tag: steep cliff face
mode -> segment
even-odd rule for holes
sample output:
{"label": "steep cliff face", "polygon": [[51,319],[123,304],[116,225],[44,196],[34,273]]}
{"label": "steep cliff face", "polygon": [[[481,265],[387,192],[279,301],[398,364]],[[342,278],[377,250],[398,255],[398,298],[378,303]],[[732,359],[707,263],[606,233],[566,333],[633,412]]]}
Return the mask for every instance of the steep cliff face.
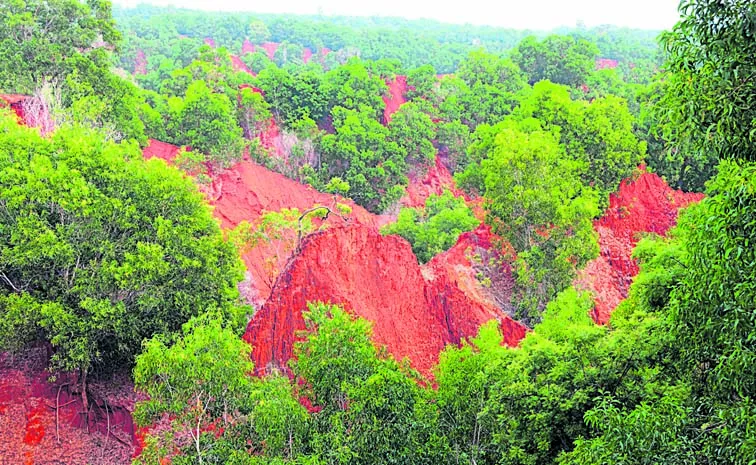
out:
{"label": "steep cliff face", "polygon": [[384,119],[385,125],[389,123],[393,114],[398,110],[400,106],[406,102],[405,95],[408,89],[406,78],[407,76],[397,75],[393,81],[387,83],[389,88],[388,90],[388,94],[383,96],[383,99],[386,106],[384,110]]}
{"label": "steep cliff face", "polygon": [[596,322],[603,324],[607,323],[614,308],[627,296],[627,292],[634,276],[638,273],[638,265],[632,257],[632,251],[643,233],[665,234],[676,222],[679,209],[702,199],[704,194],[686,193],[672,189],[658,176],[652,173],[643,173],[637,179],[623,181],[617,193],[610,195],[610,205],[602,217],[593,224],[599,236],[600,256],[590,262],[580,273],[576,283],[579,288],[594,292],[596,303],[592,316]]}
{"label": "steep cliff face", "polygon": [[[352,209],[348,217],[350,223],[378,226],[387,220],[372,214],[352,201],[339,196],[322,193],[245,159],[230,168],[219,173],[211,173],[212,184],[200,186],[213,208],[213,213],[220,221],[223,229],[232,229],[244,221],[252,224],[266,212],[297,208],[301,212],[316,206],[333,206],[337,203],[346,205]],[[260,245],[244,252],[242,258],[247,268],[247,279],[241,289],[250,302],[258,306],[262,305],[269,294],[278,274],[288,261],[293,250],[293,240],[287,239]],[[151,140],[142,153],[145,158],[160,158],[171,163],[180,149],[176,146],[155,140]],[[341,218],[331,216],[328,220],[330,226],[339,226],[345,224]],[[295,237],[297,232],[290,231]]]}
{"label": "steep cliff face", "polygon": [[525,332],[525,328],[510,320],[486,302],[473,299],[461,289],[453,275],[438,268],[438,273],[432,268],[421,268],[406,241],[398,236],[382,236],[375,228],[361,225],[333,228],[312,235],[303,242],[301,251],[288,265],[277,281],[269,299],[249,324],[244,338],[254,346],[252,356],[258,373],[265,373],[272,367],[284,367],[291,356],[297,333],[305,329],[302,313],[309,301],[323,301],[342,305],[354,314],[373,322],[374,342],[385,347],[398,359],[408,357],[416,369],[429,376],[440,352],[447,343],[459,343],[461,338],[474,335],[481,324],[492,319],[500,319],[509,343],[516,344]]}

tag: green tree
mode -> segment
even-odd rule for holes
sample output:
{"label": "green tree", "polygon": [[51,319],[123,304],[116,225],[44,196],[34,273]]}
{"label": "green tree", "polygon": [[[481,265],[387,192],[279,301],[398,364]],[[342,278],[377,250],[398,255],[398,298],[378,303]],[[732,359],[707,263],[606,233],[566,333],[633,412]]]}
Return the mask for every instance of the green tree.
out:
{"label": "green tree", "polygon": [[237,110],[237,119],[239,126],[242,127],[244,138],[251,139],[258,135],[263,128],[263,125],[269,121],[272,116],[268,104],[260,92],[256,92],[250,88],[243,88],[240,92],[240,99]]}
{"label": "green tree", "polygon": [[756,325],[751,317],[755,312],[756,292],[756,255],[751,244],[754,238],[752,225],[756,218],[756,167],[751,163],[728,162],[720,163],[719,175],[707,186],[708,197],[699,204],[692,206],[681,216],[678,232],[683,249],[680,259],[686,271],[671,294],[669,305],[675,341],[681,347],[683,368],[691,375],[696,411],[709,426],[704,433],[706,439],[702,455],[714,458],[720,463],[747,463],[756,453],[756,440],[751,429],[756,419],[754,400],[756,396],[756,373],[754,369],[756,358]]}
{"label": "green tree", "polygon": [[448,122],[441,122],[436,126],[437,134],[437,143],[439,155],[444,163],[450,170],[453,174],[462,169],[467,165],[466,154],[467,148],[470,142],[471,133],[468,127],[458,120]]}
{"label": "green tree", "polygon": [[311,445],[318,457],[326,463],[389,464],[437,463],[445,457],[444,443],[437,438],[434,431],[435,416],[432,409],[427,408],[427,399],[418,383],[417,375],[387,356],[384,351],[378,351],[370,339],[371,333],[369,322],[359,319],[355,320],[340,307],[317,303],[310,305],[304,316],[310,333],[308,338],[295,346],[296,361],[291,362],[295,375],[304,381],[304,393],[320,410],[313,414],[314,431]]}
{"label": "green tree", "polygon": [[480,223],[467,206],[463,198],[454,196],[448,189],[440,196],[432,195],[427,199],[424,208],[402,208],[395,223],[384,226],[380,231],[384,234],[397,234],[408,240],[412,246],[413,251],[421,263],[425,263],[438,254],[452,247],[456,242],[461,233],[474,229]]}
{"label": "green tree", "polygon": [[756,27],[752,19],[756,13],[756,4],[748,0],[737,0],[723,3],[712,0],[681,1],[680,8],[682,18],[672,30],[662,35],[661,42],[667,54],[666,64],[668,88],[660,102],[662,119],[667,137],[673,148],[679,151],[705,154],[712,153],[721,158],[739,158],[756,161],[753,148],[756,137],[756,43],[753,39]]}
{"label": "green tree", "polygon": [[[481,123],[496,124],[517,105],[517,94],[525,88],[527,84],[523,74],[512,61],[479,50],[470,53],[467,58],[460,63],[457,75],[467,86],[461,86],[453,81],[447,83],[456,87],[456,99],[463,109],[462,119],[472,130]],[[457,118],[451,117],[450,121]]]}
{"label": "green tree", "polygon": [[437,82],[436,71],[432,65],[428,64],[414,69],[407,73],[407,83],[410,88],[407,94],[408,99],[424,98],[428,98],[431,94]]}
{"label": "green tree", "polygon": [[[135,386],[150,397],[138,404],[135,415],[139,424],[145,426],[167,413],[172,415],[172,424],[177,431],[191,435],[192,448],[184,448],[183,455],[203,464],[208,453],[209,442],[203,436],[213,422],[220,418],[225,426],[233,415],[249,401],[253,383],[249,375],[254,368],[250,358],[251,347],[231,330],[224,327],[219,317],[203,316],[189,321],[183,327],[182,337],[170,346],[165,338],[155,337],[144,344],[144,352],[137,357],[134,373]],[[161,448],[157,443],[152,447]]]}
{"label": "green tree", "polygon": [[581,182],[579,175],[585,169],[580,162],[567,157],[552,133],[541,130],[539,122],[532,119],[517,123],[506,121],[496,126],[479,128],[479,141],[471,146],[471,157],[480,161],[471,164],[456,178],[464,185],[478,186],[487,201],[488,220],[494,231],[510,242],[517,254],[515,270],[519,290],[514,295],[522,317],[537,319],[545,304],[571,283],[577,269],[599,252],[591,221],[598,213],[596,192]]}
{"label": "green tree", "polygon": [[608,358],[613,353],[608,350],[606,328],[597,326],[587,314],[592,304],[591,297],[569,288],[548,305],[541,322],[516,348],[510,349],[502,346],[502,336],[494,320],[481,328],[479,336],[459,347],[449,347],[441,354],[437,373],[439,418],[441,426],[459,463],[544,464],[552,464],[562,451],[570,449],[573,441],[588,431],[582,415],[591,408],[595,397],[615,380],[614,362],[619,366],[624,357]]}
{"label": "green tree", "polygon": [[423,112],[420,106],[412,102],[404,104],[394,113],[388,126],[390,139],[395,142],[406,155],[405,160],[408,165],[414,167],[424,167],[432,163],[435,158],[436,152],[432,142],[435,138],[435,129],[433,121],[427,114]]}
{"label": "green tree", "polygon": [[12,0],[0,6],[0,83],[0,89],[13,92],[31,94],[45,82],[62,82],[70,71],[69,60],[78,57],[93,63],[99,60],[90,58],[91,52],[96,52],[99,47],[116,46],[121,38],[111,17],[111,5],[108,1],[96,0],[85,3],[74,0],[25,1]]}
{"label": "green tree", "polygon": [[661,123],[664,110],[658,103],[669,90],[668,82],[661,81],[655,82],[639,93],[640,111],[637,124],[639,137],[646,141],[648,149],[646,161],[649,168],[660,176],[672,187],[686,191],[703,192],[705,188],[705,182],[715,175],[718,162],[717,153],[690,150],[673,147],[668,140]]}
{"label": "green tree", "polygon": [[324,135],[320,143],[321,159],[321,169],[319,175],[325,184],[335,176],[348,183],[350,197],[357,203],[374,212],[380,212],[399,199],[403,193],[407,180],[406,176],[407,166],[405,155],[397,143],[389,139],[389,130],[365,113],[336,107],[333,111],[335,134]]}
{"label": "green tree", "polygon": [[234,107],[226,95],[214,93],[210,90],[205,82],[197,80],[190,84],[177,115],[177,131],[173,135],[174,142],[183,145],[190,145],[193,150],[206,154],[210,161],[224,167],[230,166],[234,160],[240,159],[243,149],[242,130],[238,125]]}
{"label": "green tree", "polygon": [[589,103],[578,100],[572,100],[566,87],[548,82],[539,82],[533,88],[532,92],[523,98],[513,113],[513,118],[520,120],[530,118],[538,119],[544,129],[549,130],[556,134],[569,157],[580,162],[584,168],[579,172],[584,183],[596,188],[601,195],[602,204],[606,203],[609,194],[615,191],[622,180],[628,178],[644,159],[646,151],[646,144],[638,139],[633,130],[634,118],[628,109],[626,101],[611,95],[596,99]]}
{"label": "green tree", "polygon": [[[178,330],[185,321],[211,307],[235,316],[239,314],[237,283],[242,279],[241,264],[234,247],[223,240],[217,223],[196,187],[178,171],[159,160],[143,161],[136,145],[105,142],[101,135],[79,127],[61,128],[50,138],[43,138],[34,130],[18,126],[12,117],[4,116],[0,119],[0,202],[3,206],[0,221],[0,331],[5,349],[17,349],[30,339],[50,341],[55,352],[50,362],[50,370],[78,371],[85,408],[87,375],[93,371],[107,371],[131,364],[144,339],[160,333],[169,334]],[[39,310],[30,314],[20,305]]]}
{"label": "green tree", "polygon": [[262,44],[270,39],[270,32],[268,28],[265,23],[261,20],[257,19],[253,19],[249,24],[249,37],[250,41],[254,44]]}
{"label": "green tree", "polygon": [[328,96],[329,108],[340,106],[347,109],[360,111],[377,120],[381,117],[385,105],[381,97],[389,90],[380,75],[370,71],[364,62],[356,58],[352,58],[345,64],[328,72],[325,77],[324,85],[325,92]]}
{"label": "green tree", "polygon": [[542,80],[548,80],[555,83],[575,87],[586,83],[588,77],[593,70],[595,60],[598,56],[599,51],[595,44],[582,39],[576,39],[570,36],[551,35],[540,41],[534,36],[527,37],[518,45],[512,53],[512,59],[528,77],[528,83],[534,84]]}

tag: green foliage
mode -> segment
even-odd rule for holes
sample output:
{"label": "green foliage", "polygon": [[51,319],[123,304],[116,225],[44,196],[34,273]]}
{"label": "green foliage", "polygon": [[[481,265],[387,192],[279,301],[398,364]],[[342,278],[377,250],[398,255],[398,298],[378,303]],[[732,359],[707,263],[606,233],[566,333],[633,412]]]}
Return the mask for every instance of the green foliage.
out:
{"label": "green foliage", "polygon": [[175,118],[173,142],[191,146],[192,150],[206,154],[209,161],[224,167],[230,166],[235,160],[240,159],[243,148],[242,135],[242,130],[238,125],[233,105],[226,95],[214,93],[210,90],[205,82],[197,80],[191,83],[187,89],[184,99],[171,110]]}
{"label": "green foliage", "polygon": [[628,109],[626,101],[611,95],[596,99],[589,103],[581,101],[573,101],[570,97],[567,88],[547,82],[540,82],[533,87],[533,91],[521,100],[519,107],[514,110],[513,118],[519,120],[534,118],[539,120],[543,128],[556,134],[569,157],[582,163],[583,169],[579,172],[584,184],[592,186],[599,191],[602,205],[607,201],[608,195],[616,190],[622,180],[628,178],[645,157],[646,145],[636,137],[633,131],[634,119]]}
{"label": "green foliage", "polygon": [[376,120],[381,117],[385,105],[381,97],[387,92],[388,88],[379,74],[369,70],[367,64],[356,58],[352,58],[347,63],[332,70],[325,76],[324,87],[328,100],[328,108],[339,106],[351,110],[357,110]]}
{"label": "green foliage", "polygon": [[236,314],[237,282],[241,280],[241,265],[234,247],[223,241],[217,222],[192,183],[178,171],[155,159],[144,163],[135,144],[111,144],[97,134],[79,127],[61,128],[50,138],[42,138],[34,130],[21,127],[9,116],[0,119],[0,231],[0,309],[3,347],[10,350],[31,339],[50,341],[55,349],[51,369],[90,371],[94,368],[107,370],[133,361],[144,339],[159,333],[172,333],[193,316],[213,307],[232,316]]}
{"label": "green foliage", "polygon": [[470,140],[471,136],[469,128],[458,120],[449,122],[440,122],[437,126],[437,144],[440,156],[444,157],[445,163],[453,174],[461,170],[467,165],[466,153]]}
{"label": "green foliage", "polygon": [[707,187],[708,198],[687,210],[680,220],[679,232],[683,247],[681,260],[686,271],[671,295],[669,306],[675,327],[673,332],[682,350],[683,365],[690,374],[694,383],[693,393],[700,406],[698,411],[712,424],[706,432],[709,440],[705,452],[725,463],[744,463],[756,452],[755,443],[740,440],[756,419],[752,404],[756,391],[754,364],[756,329],[753,319],[756,290],[756,257],[752,246],[756,216],[756,167],[749,163],[723,162],[717,176]]}
{"label": "green foliage", "polygon": [[324,82],[324,77],[322,73],[318,73],[308,70],[299,70],[294,73],[275,67],[267,67],[261,71],[256,80],[257,84],[264,92],[266,101],[270,103],[272,113],[284,126],[289,127],[296,121],[307,118],[317,121],[325,117],[331,106]]}
{"label": "green foliage", "polygon": [[314,432],[311,445],[315,453],[326,463],[387,464],[436,463],[445,456],[443,445],[434,434],[435,414],[427,408],[425,396],[414,375],[376,349],[370,339],[371,333],[369,323],[363,320],[354,320],[339,307],[319,303],[310,305],[304,318],[311,335],[295,346],[296,360],[292,362],[292,369],[296,375],[306,381],[304,394],[322,409],[313,415]]}
{"label": "green foliage", "polygon": [[436,152],[432,142],[435,137],[435,130],[433,122],[429,116],[422,111],[422,107],[412,102],[404,104],[394,113],[388,126],[390,139],[395,142],[406,155],[405,160],[408,165],[421,167],[433,162]]}
{"label": "green foliage", "polygon": [[110,2],[97,0],[85,3],[74,0],[28,1],[12,0],[4,3],[0,10],[0,86],[4,91],[31,94],[45,82],[59,82],[65,79],[71,70],[70,60],[80,58],[92,64],[99,61],[90,55],[98,53],[97,47],[117,45],[121,38],[110,15]]}
{"label": "green foliage", "polygon": [[594,61],[598,57],[599,51],[595,44],[588,41],[567,36],[555,35],[550,35],[541,41],[533,36],[526,37],[512,53],[512,59],[528,77],[528,82],[532,84],[544,80],[548,80],[555,83],[575,87],[585,83],[589,75],[594,70]]}
{"label": "green foliage", "polygon": [[[446,104],[457,104],[461,106],[461,119],[472,129],[482,123],[494,124],[499,122],[504,116],[508,115],[517,103],[517,94],[528,86],[522,73],[512,61],[479,50],[470,53],[460,64],[457,75],[460,80],[447,82],[447,86],[457,87],[443,91],[452,93],[453,101]],[[457,118],[451,117],[450,121]]]}
{"label": "green foliage", "polygon": [[718,161],[716,153],[690,150],[681,150],[671,145],[666,138],[661,122],[664,110],[658,103],[669,90],[669,83],[664,81],[654,83],[639,94],[640,106],[640,113],[638,119],[638,134],[647,142],[648,152],[646,160],[649,168],[660,176],[672,187],[686,191],[703,192],[705,188],[705,182],[715,174]]}
{"label": "green foliage", "polygon": [[292,457],[298,452],[307,421],[306,411],[293,395],[292,388],[285,377],[273,375],[262,381],[250,377],[253,367],[250,357],[251,347],[225,326],[217,316],[206,315],[184,324],[183,335],[170,346],[162,338],[154,338],[145,344],[144,352],[138,357],[134,373],[136,387],[148,395],[149,399],[138,403],[135,415],[139,423],[144,425],[166,414],[171,414],[172,431],[164,436],[148,436],[146,449],[134,463],[150,463],[158,457],[166,455],[164,451],[179,449],[180,453],[173,463],[250,463],[251,459],[247,450],[251,442],[259,452],[269,457]]}
{"label": "green foliage", "polygon": [[121,37],[112,20],[110,2],[98,0],[82,3],[74,0],[30,1],[13,0],[0,6],[0,89],[13,93],[36,95],[53,114],[40,114],[40,118],[51,118],[58,123],[75,122],[102,129],[114,140],[133,139],[145,144],[144,127],[138,116],[137,108],[140,104],[136,87],[110,71],[110,49],[118,45]]}
{"label": "green foliage", "polygon": [[384,234],[397,234],[409,241],[418,260],[422,263],[429,261],[434,256],[452,247],[456,242],[461,233],[474,229],[480,223],[467,206],[463,197],[455,197],[448,189],[441,196],[431,195],[426,201],[425,208],[402,208],[395,223],[384,226],[381,231]]}
{"label": "green foliage", "polygon": [[664,396],[653,402],[645,401],[630,411],[623,410],[621,402],[612,402],[610,396],[603,397],[597,406],[585,414],[585,423],[599,434],[597,438],[590,440],[578,439],[575,444],[575,450],[560,457],[559,463],[579,465],[620,464],[644,464],[672,463],[685,465],[697,463],[692,442],[687,433],[693,426],[690,418],[691,413],[685,402],[688,394],[685,388],[670,389]]}
{"label": "green foliage", "polygon": [[476,185],[487,201],[488,221],[496,232],[512,244],[517,255],[515,266],[518,289],[514,296],[515,303],[520,309],[521,316],[537,320],[546,303],[569,284],[575,275],[575,271],[599,252],[591,220],[599,213],[596,192],[582,183],[579,176],[585,168],[580,162],[567,157],[552,133],[541,130],[537,120],[529,119],[517,124],[509,120],[493,127],[481,126],[478,130],[478,139],[470,148],[472,158],[481,161],[471,165],[457,177],[462,185]]}
{"label": "green foliage", "polygon": [[261,93],[257,92],[250,88],[243,88],[240,92],[240,100],[237,109],[237,120],[239,125],[242,129],[245,138],[250,139],[258,135],[272,116],[269,104],[265,100]]}
{"label": "green foliage", "polygon": [[582,419],[583,412],[590,408],[601,386],[607,386],[612,372],[611,359],[607,359],[606,329],[595,325],[586,314],[592,304],[590,297],[568,289],[549,305],[542,322],[521,343],[518,349],[507,349],[501,345],[502,337],[494,322],[481,327],[479,336],[460,348],[449,347],[441,355],[437,372],[439,416],[443,433],[448,437],[451,447],[459,463],[549,464],[578,437],[587,431]]}
{"label": "green foliage", "polygon": [[400,198],[407,182],[406,174],[407,166],[405,155],[398,144],[389,138],[390,131],[366,113],[335,106],[333,111],[335,134],[324,135],[320,143],[321,161],[321,169],[318,174],[324,185],[335,176],[348,183],[350,196],[355,202],[373,212],[381,212]]}
{"label": "green foliage", "polygon": [[692,152],[697,157],[712,154],[721,158],[739,158],[756,161],[753,148],[756,138],[756,42],[754,38],[756,27],[753,19],[756,14],[756,4],[749,0],[736,0],[725,3],[713,0],[681,1],[680,8],[682,18],[672,31],[662,34],[661,41],[667,55],[666,61],[668,90],[660,102],[662,119],[667,137],[677,151]]}
{"label": "green foliage", "polygon": [[157,337],[145,342],[143,353],[137,357],[134,378],[136,387],[150,397],[140,403],[136,412],[136,417],[140,425],[147,425],[165,413],[176,415],[173,421],[182,424],[185,429],[190,430],[207,426],[206,422],[226,412],[232,412],[241,406],[233,403],[244,397],[240,394],[250,389],[251,379],[248,375],[254,369],[250,358],[251,346],[242,341],[232,330],[223,327],[222,321],[218,317],[205,316],[191,320],[183,326],[182,335],[170,346],[164,338]]}
{"label": "green foliage", "polygon": [[437,82],[436,71],[432,65],[429,64],[413,69],[407,73],[407,83],[410,88],[407,94],[407,99],[426,98],[430,96]]}

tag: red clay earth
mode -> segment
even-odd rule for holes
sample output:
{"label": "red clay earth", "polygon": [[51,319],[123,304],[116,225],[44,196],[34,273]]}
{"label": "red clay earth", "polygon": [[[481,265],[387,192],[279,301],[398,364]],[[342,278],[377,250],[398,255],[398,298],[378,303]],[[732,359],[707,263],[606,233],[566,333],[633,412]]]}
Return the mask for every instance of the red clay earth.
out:
{"label": "red clay earth", "polygon": [[310,59],[312,58],[313,54],[312,50],[309,48],[305,47],[303,51],[303,60],[305,64],[309,63]]}
{"label": "red clay earth", "polygon": [[284,159],[285,157],[285,151],[283,145],[282,134],[280,128],[276,122],[275,118],[271,117],[265,129],[263,129],[259,137],[261,143],[264,148],[268,150],[269,154],[277,158]]}
{"label": "red clay earth", "polygon": [[29,97],[24,95],[14,94],[0,94],[0,108],[9,107],[12,109],[17,116],[20,123],[22,124],[26,124],[24,114],[23,106],[23,102]]}
{"label": "red clay earth", "polygon": [[[352,210],[348,218],[352,222],[374,226],[381,225],[382,219],[370,213],[350,200],[329,194],[321,193],[310,187],[306,186],[245,159],[229,169],[214,175],[210,186],[200,186],[214,209],[214,215],[220,220],[223,229],[232,229],[243,221],[254,223],[264,212],[277,211],[286,208],[296,208],[302,212],[316,205],[329,206],[339,203],[349,206]],[[286,241],[273,241],[272,243],[259,246],[245,252],[242,257],[248,269],[248,282],[242,287],[242,291],[254,305],[262,305],[269,294],[279,271],[284,267],[293,249]],[[171,162],[178,152],[179,147],[151,139],[149,144],[143,151],[144,158],[156,157]],[[332,216],[328,220],[331,225],[338,225],[343,223],[342,219]]]}
{"label": "red clay earth", "polygon": [[230,57],[234,71],[241,71],[246,73],[254,77],[256,74],[250,70],[247,66],[238,56],[234,55],[230,55]]}
{"label": "red clay earth", "polygon": [[214,39],[210,38],[205,38],[204,41],[204,43],[212,48],[215,48],[216,46]]}
{"label": "red clay earth", "polygon": [[441,195],[445,190],[449,190],[456,196],[462,196],[468,198],[462,191],[456,188],[453,177],[446,166],[442,163],[441,159],[437,154],[434,164],[427,171],[423,177],[411,174],[409,177],[409,183],[404,197],[400,200],[400,204],[407,207],[423,207],[427,198],[431,195]]}
{"label": "red clay earth", "polygon": [[135,62],[134,75],[144,75],[148,72],[146,71],[147,63],[146,56],[143,50],[138,50],[135,58]]}
{"label": "red clay earth", "polygon": [[266,51],[266,53],[269,59],[273,60],[276,52],[278,48],[281,45],[278,43],[270,42],[266,42],[259,46]]}
{"label": "red clay earth", "polygon": [[632,250],[644,233],[663,235],[675,224],[679,209],[702,199],[704,194],[682,192],[671,188],[656,174],[644,172],[637,179],[623,181],[617,193],[610,195],[610,205],[602,217],[594,222],[594,228],[599,236],[600,256],[590,262],[579,274],[576,284],[579,288],[593,292],[596,303],[592,316],[597,323],[606,325],[613,310],[626,296],[633,278],[639,271],[637,263],[632,257]]}
{"label": "red clay earth", "polygon": [[383,100],[386,105],[384,112],[384,123],[387,124],[390,122],[391,116],[398,110],[400,106],[406,102],[405,94],[408,90],[406,79],[406,76],[401,75],[397,75],[393,81],[387,82],[388,88],[389,86],[388,94],[383,96]]}
{"label": "red clay earth", "polygon": [[[71,395],[70,387],[63,384],[75,381],[72,377],[60,376],[55,384],[48,382],[49,375],[45,370],[47,355],[44,346],[29,351],[22,357],[13,358],[8,354],[0,354],[0,438],[0,464],[100,464],[129,463],[135,444],[135,429],[131,416],[136,398],[128,377],[120,378],[105,385],[93,384],[91,391],[99,393],[93,400],[95,404],[90,413],[88,425],[85,424],[79,395]],[[58,410],[58,430],[56,434],[56,405],[61,406]],[[106,404],[110,423],[110,434],[107,429],[108,419],[105,415]],[[59,396],[58,389],[62,383]]]}
{"label": "red clay earth", "polygon": [[247,39],[245,39],[242,45],[241,55],[242,54],[243,55],[249,53],[254,53],[255,51],[255,46]]}
{"label": "red clay earth", "polygon": [[325,58],[330,52],[331,54],[331,50],[325,47],[324,47],[319,50],[319,59],[321,64],[324,64],[325,60]]}
{"label": "red clay earth", "polygon": [[595,69],[599,70],[604,69],[615,69],[618,65],[618,61],[616,60],[604,58],[600,58],[595,60]]}
{"label": "red clay earth", "polygon": [[473,299],[460,288],[452,273],[446,273],[442,265],[425,267],[419,265],[408,242],[397,236],[383,236],[373,227],[356,224],[344,227],[334,227],[307,237],[303,242],[300,253],[293,258],[278,279],[268,300],[250,322],[244,337],[253,347],[252,357],[258,374],[266,373],[273,367],[284,369],[291,356],[297,333],[305,329],[302,311],[306,310],[307,302],[320,301],[343,305],[349,312],[373,322],[373,337],[376,344],[385,345],[390,353],[398,359],[409,357],[413,367],[430,378],[439,353],[448,344],[458,344],[462,338],[474,335],[481,324],[492,319],[500,320],[507,344],[515,345],[524,336],[526,329],[486,302]]}

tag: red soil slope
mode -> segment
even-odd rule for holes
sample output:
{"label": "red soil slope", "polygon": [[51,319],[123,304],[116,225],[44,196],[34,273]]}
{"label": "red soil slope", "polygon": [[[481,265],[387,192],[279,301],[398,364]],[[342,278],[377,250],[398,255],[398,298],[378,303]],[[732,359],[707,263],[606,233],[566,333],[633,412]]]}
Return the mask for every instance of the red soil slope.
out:
{"label": "red soil slope", "polygon": [[305,64],[309,63],[309,62],[313,55],[313,53],[311,49],[306,47],[303,51],[303,60]]}
{"label": "red soil slope", "polygon": [[23,108],[23,102],[29,97],[24,95],[16,94],[0,94],[0,108],[9,107],[12,109],[17,116],[20,122],[25,124],[25,120]]}
{"label": "red soil slope", "polygon": [[663,235],[676,223],[678,210],[703,198],[703,194],[685,193],[672,189],[657,174],[643,173],[635,180],[627,180],[622,183],[617,193],[610,195],[610,205],[603,217],[593,224],[599,236],[600,256],[590,262],[579,275],[576,284],[579,288],[593,292],[596,302],[592,316],[597,323],[606,324],[614,308],[627,296],[627,292],[634,276],[639,272],[638,265],[632,257],[632,251],[643,233],[652,233]]}
{"label": "red soil slope", "polygon": [[397,75],[393,81],[387,83],[389,87],[389,94],[382,97],[386,106],[384,112],[384,120],[385,124],[390,123],[391,115],[397,111],[401,105],[405,103],[406,101],[405,95],[408,89],[406,80],[406,76]]}
{"label": "red soil slope", "polygon": [[324,64],[325,58],[331,51],[330,49],[324,47],[319,50],[319,59],[321,64]]}
{"label": "red soil slope", "polygon": [[255,46],[247,39],[245,39],[242,45],[241,55],[242,54],[243,55],[249,53],[254,53],[255,51]]}
{"label": "red soil slope", "polygon": [[[46,353],[45,348],[31,349],[24,356],[13,359],[7,354],[0,354],[0,439],[0,463],[17,465],[50,464],[101,464],[130,463],[130,458],[135,449],[135,429],[131,415],[137,397],[127,376],[107,384],[95,384],[91,386],[90,398],[95,404],[89,416],[89,424],[85,426],[79,395],[71,395],[69,383],[76,380],[62,375],[55,384],[48,382],[49,373],[45,371]],[[58,410],[58,425],[56,434],[56,405],[61,406]],[[108,420],[111,424],[108,434]]]}
{"label": "red soil slope", "polygon": [[134,75],[145,75],[146,73],[147,62],[145,54],[143,50],[138,50],[135,59],[135,64]]}
{"label": "red soil slope", "polygon": [[600,58],[595,60],[595,67],[597,70],[606,69],[615,69],[618,65],[618,61],[616,60],[604,58]]}
{"label": "red soil slope", "polygon": [[247,66],[238,56],[234,55],[230,55],[231,60],[232,64],[232,68],[236,71],[241,71],[249,74],[254,77],[256,74],[250,70]]}
{"label": "red soil slope", "polygon": [[205,38],[204,41],[204,43],[212,48],[215,48],[216,46],[214,39],[210,38]]}
{"label": "red soil slope", "polygon": [[154,139],[150,139],[148,145],[143,150],[143,156],[145,159],[160,158],[171,163],[179,151],[179,147],[171,144],[159,141]]}
{"label": "red soil slope", "polygon": [[449,190],[456,196],[461,196],[466,197],[463,192],[457,189],[452,175],[437,155],[434,165],[431,166],[423,177],[409,175],[409,183],[405,195],[400,201],[403,206],[412,207],[423,207],[427,198],[431,195],[438,195],[442,194],[444,190]]}
{"label": "red soil slope", "polygon": [[[214,209],[214,215],[220,220],[223,229],[231,229],[237,226],[243,221],[253,223],[265,212],[296,208],[302,212],[316,205],[333,206],[335,202],[345,204],[351,208],[349,222],[375,226],[382,220],[353,202],[338,196],[322,193],[245,159],[229,169],[219,173],[210,173],[213,179],[210,186],[200,186]],[[291,254],[293,247],[288,240],[274,241],[270,244],[261,245],[245,252],[242,257],[248,270],[248,281],[241,287],[242,291],[252,304],[262,305],[269,294],[279,271],[283,269]],[[178,152],[179,148],[173,145],[150,139],[149,145],[143,150],[143,156],[148,159],[155,157],[172,162]],[[331,225],[335,226],[344,224],[342,219],[332,216],[328,220]]]}
{"label": "red soil slope", "polygon": [[[483,287],[478,279],[472,257],[490,257],[495,254],[498,258],[504,255],[511,256],[512,252],[504,249],[498,250],[496,244],[500,238],[492,233],[490,226],[481,224],[478,228],[460,235],[455,245],[447,251],[436,256],[424,266],[425,275],[432,279],[441,275],[445,275],[466,295],[472,300],[483,303],[490,308],[495,308],[497,300],[504,300],[508,302],[514,285],[514,280],[509,262],[505,259],[498,269],[499,279],[496,285],[498,294],[494,296],[491,289]],[[466,335],[477,331],[477,326],[467,328]],[[462,317],[458,322],[458,327],[464,327],[467,321]],[[481,318],[473,318],[467,323],[481,321]],[[465,309],[456,309],[460,311]]]}
{"label": "red soil slope", "polygon": [[266,128],[262,130],[259,138],[261,143],[264,148],[268,149],[269,154],[280,159],[285,159],[285,151],[283,146],[282,133],[275,119],[271,117]]}
{"label": "red soil slope", "polygon": [[273,60],[276,52],[278,48],[281,45],[278,43],[270,42],[266,42],[259,46],[266,51],[266,53],[269,59]]}
{"label": "red soil slope", "polygon": [[508,343],[515,344],[525,335],[525,328],[503,315],[487,303],[471,299],[439,264],[438,271],[420,268],[408,242],[397,236],[382,236],[375,228],[357,225],[333,228],[312,235],[303,242],[301,253],[292,260],[277,281],[270,298],[249,324],[244,338],[254,346],[252,357],[259,375],[273,367],[284,368],[292,353],[296,333],[305,329],[302,313],[309,301],[324,301],[344,305],[349,311],[372,322],[375,342],[386,347],[398,359],[409,357],[414,367],[429,377],[441,350],[449,343],[458,344],[461,338],[474,335],[481,324],[492,319],[500,319]]}

